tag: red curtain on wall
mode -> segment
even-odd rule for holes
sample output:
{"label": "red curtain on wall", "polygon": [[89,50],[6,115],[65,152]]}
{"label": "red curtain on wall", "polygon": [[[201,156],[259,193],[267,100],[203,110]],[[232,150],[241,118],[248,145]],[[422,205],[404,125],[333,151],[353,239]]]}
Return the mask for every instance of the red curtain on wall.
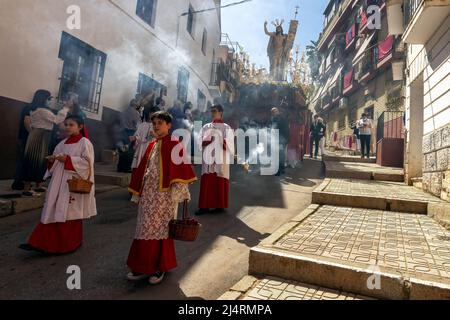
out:
{"label": "red curtain on wall", "polygon": [[380,61],[387,57],[392,51],[394,42],[394,36],[392,35],[390,35],[383,41],[379,44],[378,49],[378,61]]}
{"label": "red curtain on wall", "polygon": [[353,69],[350,70],[350,71],[345,74],[344,79],[344,89],[346,89],[352,85],[353,77]]}

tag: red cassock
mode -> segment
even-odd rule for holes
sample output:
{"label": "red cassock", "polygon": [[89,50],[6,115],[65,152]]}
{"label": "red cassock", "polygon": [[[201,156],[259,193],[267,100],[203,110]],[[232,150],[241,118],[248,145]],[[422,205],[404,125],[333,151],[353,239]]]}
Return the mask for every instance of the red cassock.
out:
{"label": "red cassock", "polygon": [[[198,207],[201,209],[227,209],[229,206],[229,164],[225,164],[225,159],[222,164],[215,163],[211,165],[204,163],[202,167],[201,188],[200,187],[199,203]],[[224,159],[229,156],[230,152],[234,149],[234,143],[233,139],[235,135],[227,134],[227,131],[231,130],[231,127],[220,120],[214,120],[213,122],[204,126],[200,136],[203,149],[207,147],[214,142],[209,138],[211,130],[217,130],[221,132],[223,139],[223,143],[222,147],[224,151]]]}
{"label": "red cassock", "polygon": [[[73,220],[71,221],[67,221],[63,223],[57,223],[45,224],[41,223],[35,228],[28,241],[28,244],[34,248],[47,253],[56,254],[65,254],[70,253],[76,250],[81,246],[83,237],[83,220]],[[83,138],[82,134],[68,138],[65,144],[74,144],[79,142]],[[65,163],[64,170],[76,171],[69,156],[68,156]]]}
{"label": "red cassock", "polygon": [[[159,158],[160,171],[159,192],[169,192],[172,185],[176,183],[183,183],[188,184],[197,180],[196,176],[183,148],[178,140],[172,141],[172,136],[167,136],[162,139],[160,144],[156,141],[152,142],[149,146],[139,166],[134,173],[128,190],[135,195],[143,196],[144,178],[153,148],[160,147],[160,160]],[[174,240],[170,239],[154,240],[150,239],[148,240],[134,239],[128,257],[127,264],[132,271],[136,273],[151,275],[157,272],[166,272],[176,267],[177,265]],[[174,148],[179,148],[181,157],[186,160],[180,164],[176,164],[171,160],[171,155]]]}

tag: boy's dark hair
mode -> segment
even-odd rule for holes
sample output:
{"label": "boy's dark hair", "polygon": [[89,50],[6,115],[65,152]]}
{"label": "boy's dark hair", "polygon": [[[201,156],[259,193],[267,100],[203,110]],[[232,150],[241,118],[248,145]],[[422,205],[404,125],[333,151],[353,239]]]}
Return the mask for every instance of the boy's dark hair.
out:
{"label": "boy's dark hair", "polygon": [[151,121],[153,121],[155,119],[159,119],[164,121],[168,124],[171,124],[173,119],[173,118],[168,112],[164,111],[159,111],[155,113],[151,116]]}
{"label": "boy's dark hair", "polygon": [[160,111],[160,108],[156,107],[152,107],[148,108],[145,108],[143,114],[144,121],[151,121],[151,115],[155,113]]}
{"label": "boy's dark hair", "polygon": [[[75,121],[78,125],[79,126],[83,126],[83,129],[85,129],[85,123],[84,119],[81,115],[77,114],[70,114],[72,115],[68,115],[65,119],[65,121],[70,120],[71,120]],[[81,130],[81,133],[84,137],[85,135],[85,130]]]}
{"label": "boy's dark hair", "polygon": [[85,121],[84,121],[83,117],[77,114],[70,114],[72,115],[68,115],[65,119],[65,121],[68,120],[72,120],[76,122],[79,126],[82,125],[84,126],[85,125]]}
{"label": "boy's dark hair", "polygon": [[216,109],[217,110],[221,113],[225,112],[224,111],[224,109],[222,105],[218,104],[214,105],[210,108],[212,110]]}

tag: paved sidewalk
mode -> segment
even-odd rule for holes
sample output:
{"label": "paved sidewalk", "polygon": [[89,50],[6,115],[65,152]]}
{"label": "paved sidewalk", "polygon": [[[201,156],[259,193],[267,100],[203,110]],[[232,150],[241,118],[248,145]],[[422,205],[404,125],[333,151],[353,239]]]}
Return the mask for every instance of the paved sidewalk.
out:
{"label": "paved sidewalk", "polygon": [[326,178],[345,178],[352,179],[375,180],[385,181],[404,182],[404,170],[399,168],[383,167],[373,163],[344,162],[332,161],[324,161],[326,169]]}
{"label": "paved sidewalk", "polygon": [[[250,258],[250,274],[267,275],[280,277],[380,298],[393,299],[450,299],[450,233],[431,218],[423,215],[331,206],[311,206],[298,217],[284,226],[252,250]],[[376,271],[381,276],[381,290],[370,290],[367,285],[367,281]]]}
{"label": "paved sidewalk", "polygon": [[440,199],[420,190],[402,183],[383,181],[376,181],[352,179],[331,179],[327,178],[313,193],[313,203],[318,204],[324,204],[342,206],[350,206],[362,208],[377,209],[402,212],[411,212],[424,214],[428,214],[428,203],[444,203]]}
{"label": "paved sidewalk", "polygon": [[321,287],[297,282],[274,277],[267,277],[260,279],[250,276],[246,276],[218,300],[261,300],[265,301],[272,300],[373,300],[373,298]]}
{"label": "paved sidewalk", "polygon": [[375,164],[377,159],[373,157],[369,158],[361,158],[360,156],[346,155],[339,154],[335,153],[331,153],[329,152],[322,157],[323,161],[345,162],[360,163],[371,163]]}
{"label": "paved sidewalk", "polygon": [[[0,218],[7,216],[26,212],[42,208],[44,204],[45,198],[45,193],[40,194],[34,197],[22,197],[22,192],[20,191],[11,190],[11,185],[14,180],[0,180]],[[103,193],[111,191],[119,188],[119,186],[106,184],[96,184],[96,195]]]}

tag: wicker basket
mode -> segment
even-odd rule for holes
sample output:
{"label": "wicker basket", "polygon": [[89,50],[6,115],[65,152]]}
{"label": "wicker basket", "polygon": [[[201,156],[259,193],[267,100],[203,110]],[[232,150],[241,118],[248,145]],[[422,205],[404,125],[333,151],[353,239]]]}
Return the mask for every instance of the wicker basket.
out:
{"label": "wicker basket", "polygon": [[78,179],[72,175],[72,179],[68,180],[67,181],[69,186],[69,190],[71,193],[84,194],[90,194],[93,184],[90,180],[91,174],[91,168],[89,174],[89,175],[87,180],[82,179]]}
{"label": "wicker basket", "polygon": [[196,240],[201,228],[201,224],[196,220],[189,217],[188,206],[187,200],[185,201],[183,207],[183,217],[181,220],[175,219],[169,222],[169,232],[170,238],[176,240],[181,241],[192,242]]}

